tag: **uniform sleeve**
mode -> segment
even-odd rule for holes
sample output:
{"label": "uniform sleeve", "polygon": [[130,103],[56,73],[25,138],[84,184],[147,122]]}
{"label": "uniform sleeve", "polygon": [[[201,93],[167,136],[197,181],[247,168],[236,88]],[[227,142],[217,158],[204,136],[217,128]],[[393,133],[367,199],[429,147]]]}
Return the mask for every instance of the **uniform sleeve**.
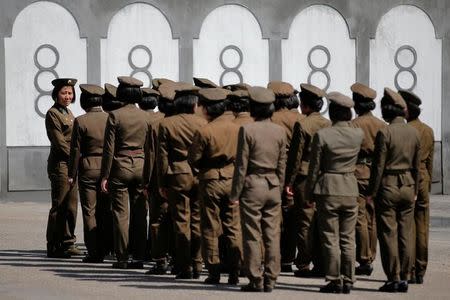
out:
{"label": "uniform sleeve", "polygon": [[286,148],[287,141],[287,137],[283,137],[280,144],[280,154],[278,158],[276,173],[279,180],[280,186],[281,191],[283,191],[284,184],[286,171],[286,164],[287,154],[285,150]]}
{"label": "uniform sleeve", "polygon": [[414,154],[412,164],[413,162],[412,171],[412,175],[415,181],[415,195],[417,195],[419,190],[420,180],[420,167],[421,155],[420,157],[421,151],[420,138],[417,138]]}
{"label": "uniform sleeve", "polygon": [[301,159],[303,154],[304,140],[304,135],[303,131],[299,122],[296,122],[294,126],[292,138],[288,154],[287,153],[286,172],[286,181],[285,185],[292,186],[299,171],[301,166]]}
{"label": "uniform sleeve", "polygon": [[369,188],[368,195],[374,197],[377,195],[381,182],[385,166],[387,151],[387,144],[386,146],[387,139],[384,131],[379,131],[376,137],[375,142],[374,155],[372,164],[371,169],[371,174],[369,182]]}
{"label": "uniform sleeve", "polygon": [[60,121],[54,112],[50,110],[47,114],[45,119],[46,127],[47,134],[49,139],[52,146],[63,159],[68,160],[70,153],[70,146],[66,141],[62,132],[61,122]]}
{"label": "uniform sleeve", "polygon": [[204,135],[202,135],[200,131],[197,131],[194,136],[193,141],[188,151],[188,162],[193,170],[195,169],[199,169],[200,167],[200,162],[203,157],[204,150],[206,146],[207,143],[205,138]]}
{"label": "uniform sleeve", "polygon": [[144,169],[143,173],[144,181],[145,185],[150,183],[150,178],[153,171],[153,169],[155,158],[155,143],[153,137],[153,131],[152,126],[150,123],[148,126],[144,148],[145,157],[144,164]]}
{"label": "uniform sleeve", "polygon": [[70,178],[74,178],[77,176],[80,157],[80,150],[81,134],[81,130],[79,124],[78,119],[75,119],[71,138],[70,157],[69,161],[68,170],[69,170],[68,175]]}
{"label": "uniform sleeve", "polygon": [[248,163],[249,157],[249,145],[246,136],[245,132],[244,127],[241,127],[239,132],[237,150],[234,173],[232,183],[232,188],[231,192],[230,199],[234,200],[235,199],[239,199],[243,188],[247,172]]}
{"label": "uniform sleeve", "polygon": [[430,128],[430,142],[431,142],[428,156],[427,157],[425,162],[426,168],[429,174],[430,178],[430,189],[431,187],[433,171],[434,152],[434,141],[435,143],[433,131]]}
{"label": "uniform sleeve", "polygon": [[109,178],[110,173],[114,156],[115,145],[116,131],[116,120],[114,114],[109,114],[107,121],[105,132],[104,141],[102,161],[101,168],[101,178]]}
{"label": "uniform sleeve", "polygon": [[310,160],[308,172],[308,176],[306,184],[305,199],[313,199],[313,192],[319,176],[320,170],[320,164],[322,157],[322,148],[319,134],[315,134],[312,143],[312,148],[311,152],[312,154]]}
{"label": "uniform sleeve", "polygon": [[168,153],[168,134],[167,129],[163,126],[159,126],[158,140],[157,157],[157,175],[158,183],[159,187],[163,187],[163,188],[167,187],[167,183],[165,180],[168,170],[169,166]]}

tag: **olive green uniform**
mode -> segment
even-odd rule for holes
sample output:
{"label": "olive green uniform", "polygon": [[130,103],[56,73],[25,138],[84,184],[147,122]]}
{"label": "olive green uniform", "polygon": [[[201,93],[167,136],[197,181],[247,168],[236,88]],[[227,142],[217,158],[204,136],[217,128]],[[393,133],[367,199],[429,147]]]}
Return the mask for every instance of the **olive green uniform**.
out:
{"label": "olive green uniform", "polygon": [[357,199],[359,192],[356,178],[354,174],[357,158],[364,135],[361,129],[352,128],[349,122],[335,122],[332,127],[319,130],[313,138],[309,171],[306,187],[306,195],[310,200],[313,194],[317,205],[322,251],[322,257],[326,280],[331,281],[342,281],[351,283],[355,281],[354,273],[355,265],[355,227],[358,208]]}
{"label": "olive green uniform", "polygon": [[174,227],[175,241],[175,266],[179,272],[187,272],[191,271],[193,266],[194,271],[200,272],[202,268],[201,251],[200,210],[200,205],[197,197],[198,181],[187,161],[188,149],[192,143],[195,132],[207,123],[205,119],[193,114],[187,114],[183,113],[163,119],[159,126],[157,160],[158,183],[160,188],[165,188],[168,192],[168,203]]}
{"label": "olive green uniform", "polygon": [[47,135],[51,144],[47,170],[51,185],[51,189],[52,205],[49,213],[46,236],[48,253],[52,253],[61,249],[67,249],[76,242],[76,237],[74,233],[76,224],[78,200],[77,197],[77,184],[70,185],[68,181],[68,164],[70,153],[70,144],[73,126],[74,117],[71,111],[67,108],[57,103],[55,103],[47,112],[45,120]]}
{"label": "olive green uniform", "polygon": [[[280,237],[281,213],[281,191],[284,181],[286,157],[286,137],[285,130],[268,119],[266,120],[243,125],[239,131],[238,147],[231,195],[231,199],[239,199],[241,218],[243,241],[244,267],[253,287],[260,289],[264,286],[273,287],[280,271]],[[261,242],[264,242],[264,266],[261,266],[262,256]]]}
{"label": "olive green uniform", "polygon": [[[144,183],[144,163],[146,159],[144,149],[150,130],[147,114],[131,103],[109,113],[105,133],[101,171],[101,178],[108,178],[108,186],[112,204],[114,227],[114,239],[115,251],[118,261],[127,261],[130,249],[133,255],[133,259],[140,260],[144,259],[147,239],[147,204],[146,199],[143,195]],[[133,236],[129,238],[129,226],[133,228]],[[128,216],[130,210],[130,221]]]}
{"label": "olive green uniform", "polygon": [[415,243],[413,239],[413,243],[415,248],[415,261],[413,265],[413,274],[424,277],[426,271],[428,260],[429,219],[429,205],[430,198],[429,196],[432,180],[434,146],[434,134],[432,129],[418,119],[413,120],[407,123],[418,131],[420,139],[420,178],[417,199],[415,203],[414,218],[415,216]]}
{"label": "olive green uniform", "polygon": [[84,233],[84,240],[89,256],[97,258],[103,258],[107,251],[104,246],[109,244],[108,238],[112,233],[112,228],[105,229],[106,222],[103,217],[108,213],[103,211],[110,209],[110,205],[101,202],[109,202],[102,194],[100,190],[100,172],[103,149],[104,134],[108,115],[98,107],[93,107],[85,114],[76,118],[74,124],[72,135],[69,168],[69,178],[75,178],[78,174],[80,201],[83,215]]}
{"label": "olive green uniform", "polygon": [[201,223],[203,259],[211,273],[217,272],[220,264],[219,239],[222,235],[227,253],[226,257],[230,274],[238,274],[241,255],[242,238],[240,228],[239,205],[230,202],[231,187],[236,153],[239,126],[233,123],[234,117],[233,113],[227,111],[199,130],[196,134],[189,150],[188,161],[193,168],[199,169],[199,196],[201,203]]}
{"label": "olive green uniform", "polygon": [[386,127],[386,123],[374,116],[371,111],[359,116],[352,121],[353,126],[363,129],[364,135],[364,139],[358,157],[355,174],[358,181],[359,194],[358,201],[358,216],[356,226],[356,260],[361,264],[373,262],[376,256],[377,240],[375,210],[373,203],[368,204],[366,200],[370,175],[370,168],[372,163],[374,147],[374,142],[378,131]]}
{"label": "olive green uniform", "polygon": [[387,276],[388,281],[410,280],[414,256],[412,244],[414,225],[414,198],[417,194],[419,185],[420,139],[417,130],[405,123],[404,117],[396,117],[386,128],[378,132],[375,142],[374,159],[372,164],[368,195],[374,197],[378,238],[380,245],[381,258],[384,271]]}

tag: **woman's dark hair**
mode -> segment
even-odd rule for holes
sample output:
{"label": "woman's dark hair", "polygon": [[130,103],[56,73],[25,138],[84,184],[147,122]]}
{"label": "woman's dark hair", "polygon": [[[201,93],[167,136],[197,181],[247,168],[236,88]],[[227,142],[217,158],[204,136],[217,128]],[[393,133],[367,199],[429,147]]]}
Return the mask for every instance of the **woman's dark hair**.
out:
{"label": "woman's dark hair", "polygon": [[329,109],[329,116],[332,122],[345,121],[350,121],[352,118],[352,112],[350,108],[339,105],[332,102],[330,102]]}
{"label": "woman's dark hair", "polygon": [[295,95],[291,95],[289,103],[289,105],[288,109],[298,109],[299,105],[299,100],[297,96],[297,95],[293,94]]}
{"label": "woman's dark hair", "polygon": [[247,98],[240,98],[239,100],[235,99],[237,100],[230,101],[229,107],[231,111],[235,112],[233,113],[248,112],[249,110],[249,99]]}
{"label": "woman's dark hair", "polygon": [[420,115],[421,111],[420,107],[414,104],[410,103],[407,104],[408,114],[408,120],[413,120],[417,119]]}
{"label": "woman's dark hair", "polygon": [[174,115],[176,113],[175,109],[175,105],[173,101],[169,101],[162,98],[160,98],[158,102],[158,108],[160,112],[164,113],[166,117]]}
{"label": "woman's dark hair", "polygon": [[293,96],[283,97],[277,97],[274,103],[275,109],[277,111],[281,109],[285,108],[289,109],[298,107],[299,103],[299,101],[296,95],[291,95]]}
{"label": "woman's dark hair", "polygon": [[259,120],[266,119],[272,117],[274,110],[275,112],[275,107],[273,103],[265,104],[252,101],[250,101],[250,114],[255,120]]}
{"label": "woman's dark hair", "polygon": [[[67,85],[62,85],[64,86],[56,86],[52,91],[52,98],[55,102],[57,101],[57,97],[60,90],[64,87],[67,87],[65,86]],[[76,99],[76,95],[74,86],[68,85],[67,86],[69,86],[72,88],[73,96],[73,98],[71,103],[74,103]]]}
{"label": "woman's dark hair", "polygon": [[318,112],[322,109],[324,103],[322,98],[316,98],[304,97],[306,98],[301,98],[301,101],[302,105],[309,107],[313,110],[313,111]]}
{"label": "woman's dark hair", "polygon": [[199,101],[199,104],[205,108],[208,116],[214,119],[218,117],[224,113],[228,108],[229,102],[226,100],[222,101],[218,101],[214,102],[206,101]]}
{"label": "woman's dark hair", "polygon": [[198,100],[198,96],[189,94],[187,95],[182,95],[176,98],[174,101],[176,113],[180,114],[182,113],[189,114],[193,114],[194,112],[195,104],[196,104]]}
{"label": "woman's dark hair", "polygon": [[158,97],[156,96],[146,96],[142,98],[142,99],[138,104],[141,109],[146,110],[152,110],[156,108],[158,104]]}
{"label": "woman's dark hair", "polygon": [[91,96],[84,93],[81,93],[80,100],[80,105],[82,109],[86,111],[88,109],[93,107],[100,106],[102,105],[103,99],[101,96]]}
{"label": "woman's dark hair", "polygon": [[390,121],[397,117],[404,117],[405,115],[405,111],[401,107],[392,104],[383,97],[381,101],[381,110],[383,119],[389,122]]}
{"label": "woman's dark hair", "polygon": [[355,110],[358,115],[364,114],[375,109],[376,105],[374,101],[369,101],[371,102],[355,102]]}
{"label": "woman's dark hair", "polygon": [[140,88],[138,87],[123,86],[122,84],[119,84],[116,94],[116,98],[122,102],[129,103],[137,103],[141,101],[142,99],[142,92]]}

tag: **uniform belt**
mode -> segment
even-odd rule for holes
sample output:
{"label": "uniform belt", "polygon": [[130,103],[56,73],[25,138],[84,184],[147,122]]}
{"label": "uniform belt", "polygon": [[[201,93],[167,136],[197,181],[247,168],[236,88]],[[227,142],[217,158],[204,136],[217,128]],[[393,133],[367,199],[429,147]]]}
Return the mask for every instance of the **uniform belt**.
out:
{"label": "uniform belt", "polygon": [[411,171],[411,169],[385,169],[383,173],[385,175],[399,175],[404,174]]}
{"label": "uniform belt", "polygon": [[92,153],[90,154],[82,154],[81,158],[82,156],[82,158],[91,157],[101,157],[102,155],[102,153]]}
{"label": "uniform belt", "polygon": [[135,149],[133,150],[121,150],[116,153],[120,156],[132,156],[139,155],[144,153],[143,149]]}
{"label": "uniform belt", "polygon": [[355,170],[351,171],[340,171],[330,170],[326,170],[328,171],[324,171],[323,173],[338,174],[354,174]]}
{"label": "uniform belt", "polygon": [[258,168],[254,168],[256,169],[250,169],[248,173],[251,174],[275,174],[275,169]]}

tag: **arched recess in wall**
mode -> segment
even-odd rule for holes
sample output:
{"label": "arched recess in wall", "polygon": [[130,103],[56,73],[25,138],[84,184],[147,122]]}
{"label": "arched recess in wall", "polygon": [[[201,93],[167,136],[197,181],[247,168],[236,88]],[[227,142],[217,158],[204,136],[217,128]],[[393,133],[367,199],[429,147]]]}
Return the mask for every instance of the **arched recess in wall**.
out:
{"label": "arched recess in wall", "polygon": [[174,80],[178,80],[179,76],[179,61],[178,40],[173,38],[172,29],[167,19],[160,10],[151,5],[143,3],[134,3],[126,6],[117,12],[111,20],[109,25],[107,38],[101,40],[102,65],[102,81],[117,85],[117,76],[126,75],[130,75],[140,79],[144,82],[144,86],[149,86],[152,78],[164,77]]}
{"label": "arched recess in wall", "polygon": [[[40,146],[49,145],[44,122],[45,113],[54,103],[50,95],[52,88],[51,81],[56,78],[67,77],[77,78],[81,82],[86,82],[86,39],[80,39],[79,28],[72,14],[63,7],[55,3],[46,1],[40,1],[29,5],[18,14],[13,25],[11,38],[5,38],[6,104],[7,146]],[[78,116],[82,111],[79,105],[79,100],[69,108]]]}
{"label": "arched recess in wall", "polygon": [[[370,49],[370,84],[377,90],[380,100],[385,86],[395,89],[409,89],[420,97],[423,101],[421,117],[434,131],[436,140],[441,141],[442,65],[442,40],[436,38],[435,28],[428,15],[416,6],[408,5],[400,5],[387,12],[380,20],[375,34],[375,38],[371,40]],[[380,115],[379,107],[376,114]]]}
{"label": "arched recess in wall", "polygon": [[217,8],[210,12],[203,22],[198,39],[194,39],[193,43],[194,59],[194,63],[193,70],[194,76],[202,77],[206,77],[221,85],[243,82],[253,85],[266,85],[269,78],[269,59],[268,40],[263,39],[260,25],[254,15],[246,8],[240,5],[233,5],[224,5]]}
{"label": "arched recess in wall", "polygon": [[[350,38],[348,26],[342,15],[332,7],[325,5],[312,5],[300,12],[294,19],[290,27],[288,39],[282,41],[282,64],[283,70],[282,74],[283,80],[292,83],[297,89],[301,83],[310,83],[315,85],[328,91],[332,91],[336,90],[348,95],[350,94],[349,87],[355,82],[356,74],[355,40]],[[322,113],[326,113],[328,106],[324,106]]]}

